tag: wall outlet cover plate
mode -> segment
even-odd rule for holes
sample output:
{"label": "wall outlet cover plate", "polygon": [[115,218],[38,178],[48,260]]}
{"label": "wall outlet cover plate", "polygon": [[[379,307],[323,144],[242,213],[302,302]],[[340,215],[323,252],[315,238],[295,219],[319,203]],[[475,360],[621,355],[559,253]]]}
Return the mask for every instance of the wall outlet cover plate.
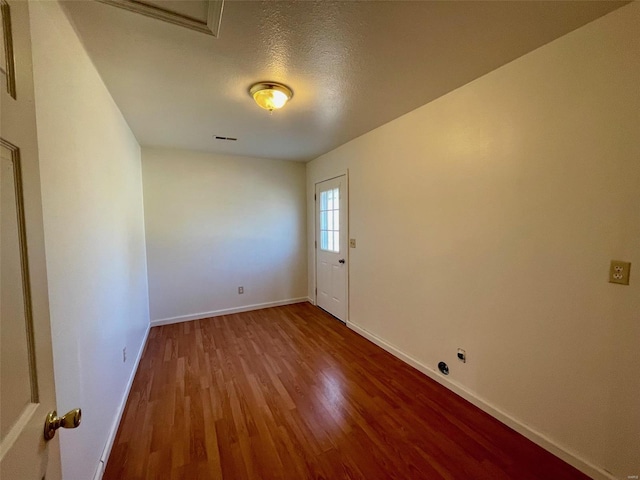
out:
{"label": "wall outlet cover plate", "polygon": [[630,269],[631,263],[629,262],[620,261],[612,260],[611,262],[609,274],[609,282],[624,285],[629,285]]}

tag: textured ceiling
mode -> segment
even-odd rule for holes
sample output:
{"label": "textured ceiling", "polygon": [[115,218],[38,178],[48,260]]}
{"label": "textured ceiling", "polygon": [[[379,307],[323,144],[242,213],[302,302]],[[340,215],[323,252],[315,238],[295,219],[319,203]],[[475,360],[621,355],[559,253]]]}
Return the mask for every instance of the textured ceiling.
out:
{"label": "textured ceiling", "polygon": [[[341,1],[250,1],[225,1],[220,39],[94,1],[64,1],[65,9],[98,70],[140,143],[145,146],[164,146],[230,154],[306,161],[314,158],[464,84],[627,3],[612,1],[505,1],[408,1]],[[294,98],[283,110],[271,113],[257,107],[247,92],[251,84],[264,79],[288,84],[294,91]],[[214,140],[215,135],[239,138],[237,142]]]}

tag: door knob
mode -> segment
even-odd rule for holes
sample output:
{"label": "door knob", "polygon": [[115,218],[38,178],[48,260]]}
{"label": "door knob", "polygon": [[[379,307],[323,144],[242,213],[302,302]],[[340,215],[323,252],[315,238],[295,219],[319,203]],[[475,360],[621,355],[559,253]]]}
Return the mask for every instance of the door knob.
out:
{"label": "door knob", "polygon": [[340,264],[344,264],[345,263],[345,259],[340,259],[339,262]]}
{"label": "door knob", "polygon": [[45,440],[51,440],[55,435],[57,429],[61,428],[77,428],[81,422],[81,409],[77,408],[70,411],[61,417],[58,417],[56,410],[49,412],[46,418],[44,428],[44,436]]}

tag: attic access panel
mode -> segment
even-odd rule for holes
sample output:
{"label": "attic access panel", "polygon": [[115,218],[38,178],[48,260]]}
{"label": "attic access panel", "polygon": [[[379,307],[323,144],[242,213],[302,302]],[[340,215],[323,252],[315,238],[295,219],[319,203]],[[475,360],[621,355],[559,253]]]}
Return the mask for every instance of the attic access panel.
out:
{"label": "attic access panel", "polygon": [[95,0],[100,2],[121,8],[153,18],[211,35],[218,38],[219,34],[224,0],[202,0],[176,1],[148,0],[144,1],[136,0]]}

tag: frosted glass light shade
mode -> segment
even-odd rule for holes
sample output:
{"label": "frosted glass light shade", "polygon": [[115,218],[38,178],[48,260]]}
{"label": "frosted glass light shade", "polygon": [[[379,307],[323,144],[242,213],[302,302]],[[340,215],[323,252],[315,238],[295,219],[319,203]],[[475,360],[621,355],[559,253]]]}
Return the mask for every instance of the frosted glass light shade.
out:
{"label": "frosted glass light shade", "polygon": [[264,82],[253,85],[250,90],[250,93],[258,105],[262,108],[270,111],[281,108],[290,100],[293,95],[291,89],[284,85],[271,82]]}

